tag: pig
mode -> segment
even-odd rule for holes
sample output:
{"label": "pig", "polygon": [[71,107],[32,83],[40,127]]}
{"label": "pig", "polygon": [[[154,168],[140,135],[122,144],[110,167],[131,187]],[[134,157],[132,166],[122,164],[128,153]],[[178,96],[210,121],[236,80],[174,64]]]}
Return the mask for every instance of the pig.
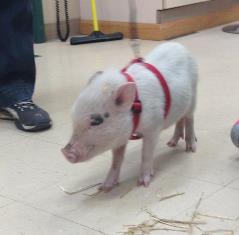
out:
{"label": "pig", "polygon": [[102,72],[98,72],[92,77],[87,85],[80,93],[72,109],[73,131],[70,141],[62,150],[66,159],[72,163],[76,163],[88,160],[108,150],[112,150],[112,165],[106,178],[100,189],[106,192],[110,191],[118,182],[120,171],[126,148],[128,142],[132,133],[133,125],[131,108],[134,102],[137,90],[142,106],[142,111],[140,115],[140,121],[136,131],[142,135],[142,159],[138,181],[138,185],[142,185],[147,187],[150,183],[154,174],[153,165],[153,158],[157,142],[161,131],[176,123],[172,139],[167,143],[171,147],[176,146],[180,138],[185,139],[187,152],[196,152],[196,138],[194,128],[194,113],[196,101],[197,85],[198,76],[197,65],[190,53],[183,45],[175,42],[168,42],[160,45],[145,57],[144,61],[153,65],[161,72],[170,90],[171,104],[169,112],[166,118],[164,117],[166,100],[163,88],[154,74],[139,63],[133,64],[127,68],[127,73],[134,77],[134,82],[129,82],[120,70],[112,68],[106,70]]}

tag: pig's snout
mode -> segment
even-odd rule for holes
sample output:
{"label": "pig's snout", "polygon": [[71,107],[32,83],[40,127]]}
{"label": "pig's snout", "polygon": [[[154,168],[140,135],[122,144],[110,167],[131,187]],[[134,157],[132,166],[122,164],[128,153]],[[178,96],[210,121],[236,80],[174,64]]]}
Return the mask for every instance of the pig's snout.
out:
{"label": "pig's snout", "polygon": [[63,154],[68,161],[72,163],[77,163],[79,160],[79,155],[76,151],[72,146],[71,144],[68,144],[61,150]]}

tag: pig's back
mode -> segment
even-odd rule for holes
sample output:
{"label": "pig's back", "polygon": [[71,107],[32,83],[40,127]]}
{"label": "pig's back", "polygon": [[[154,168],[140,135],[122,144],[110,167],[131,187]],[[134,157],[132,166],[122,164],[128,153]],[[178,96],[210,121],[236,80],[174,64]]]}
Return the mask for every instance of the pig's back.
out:
{"label": "pig's back", "polygon": [[172,84],[176,85],[178,83],[182,84],[184,82],[191,84],[195,83],[198,77],[193,76],[197,71],[197,67],[194,60],[189,52],[185,47],[178,43],[174,42],[170,42],[168,43],[164,43],[156,48],[149,54],[145,57],[145,61],[155,66],[163,75],[169,86]]}
{"label": "pig's back", "polygon": [[[137,86],[138,84],[140,98],[143,102],[144,110],[142,117],[144,120],[142,123],[156,122],[156,118],[161,123],[163,127],[168,127],[177,121],[187,113],[195,101],[194,99],[196,94],[197,68],[193,58],[191,56],[187,49],[177,43],[172,42],[168,43],[164,43],[152,51],[149,55],[145,57],[145,61],[155,66],[163,75],[169,87],[171,95],[171,106],[169,114],[166,120],[163,120],[163,116],[165,104],[165,98],[163,90],[157,79],[149,71],[145,72],[142,67],[141,76],[137,70],[140,67],[135,66],[135,71]],[[143,78],[143,73],[148,74],[147,78]],[[134,68],[132,68],[132,72],[134,72]]]}

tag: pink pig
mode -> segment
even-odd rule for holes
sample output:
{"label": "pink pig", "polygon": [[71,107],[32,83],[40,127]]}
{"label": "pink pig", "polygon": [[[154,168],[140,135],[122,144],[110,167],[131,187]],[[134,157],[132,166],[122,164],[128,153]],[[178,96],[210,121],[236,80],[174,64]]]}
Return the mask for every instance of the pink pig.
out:
{"label": "pink pig", "polygon": [[[162,44],[145,57],[144,61],[153,66],[162,74],[170,93],[170,100],[166,100],[165,90],[154,73],[140,63],[135,63],[128,67],[126,72],[134,79],[134,82],[129,82],[121,71],[116,69],[110,69],[97,73],[91,78],[89,83],[80,94],[75,103],[72,110],[73,124],[73,133],[69,142],[62,151],[66,158],[72,163],[76,163],[88,160],[106,151],[111,149],[113,153],[113,160],[111,168],[104,182],[100,188],[106,192],[109,191],[118,183],[121,165],[124,157],[126,146],[134,129],[133,114],[131,108],[134,102],[137,93],[142,106],[142,110],[136,132],[143,136],[142,160],[138,182],[139,185],[148,186],[154,174],[153,167],[153,156],[160,132],[175,123],[176,125],[173,137],[167,144],[172,147],[176,146],[180,138],[184,139],[184,133],[185,131],[186,151],[196,152],[196,139],[194,131],[194,119],[193,115],[195,107],[196,99],[197,79],[198,75],[196,63],[189,53],[182,45],[172,42]],[[165,104],[170,101],[170,108],[167,116],[165,118]]]}

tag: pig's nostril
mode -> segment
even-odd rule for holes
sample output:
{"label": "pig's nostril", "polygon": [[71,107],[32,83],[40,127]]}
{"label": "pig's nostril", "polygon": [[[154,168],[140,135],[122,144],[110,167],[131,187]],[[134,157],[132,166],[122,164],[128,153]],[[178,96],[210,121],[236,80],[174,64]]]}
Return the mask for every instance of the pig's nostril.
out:
{"label": "pig's nostril", "polygon": [[77,155],[75,155],[71,153],[70,153],[66,155],[66,159],[72,163],[77,163],[78,159]]}
{"label": "pig's nostril", "polygon": [[70,149],[72,146],[72,144],[68,143],[65,147],[65,149]]}
{"label": "pig's nostril", "polygon": [[74,160],[75,157],[70,154],[66,157],[68,157],[68,159]]}
{"label": "pig's nostril", "polygon": [[74,152],[69,151],[69,149],[64,148],[61,150],[66,159],[72,163],[76,163],[78,161],[78,157],[77,154],[73,153]]}
{"label": "pig's nostril", "polygon": [[67,159],[71,162],[74,163],[78,162],[77,161],[77,156],[76,156],[72,154],[70,154]]}

